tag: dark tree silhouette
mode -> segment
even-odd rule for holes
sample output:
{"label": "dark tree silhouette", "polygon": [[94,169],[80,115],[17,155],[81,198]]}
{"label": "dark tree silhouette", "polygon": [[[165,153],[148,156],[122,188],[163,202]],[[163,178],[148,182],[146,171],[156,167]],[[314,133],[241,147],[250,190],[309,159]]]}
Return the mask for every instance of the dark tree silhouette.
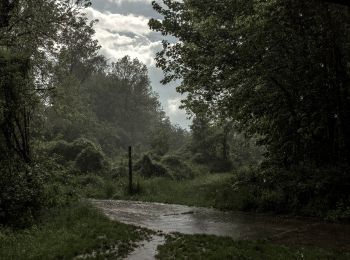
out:
{"label": "dark tree silhouette", "polygon": [[326,0],[326,2],[330,2],[331,3],[343,5],[348,6],[350,6],[350,1],[346,0]]}

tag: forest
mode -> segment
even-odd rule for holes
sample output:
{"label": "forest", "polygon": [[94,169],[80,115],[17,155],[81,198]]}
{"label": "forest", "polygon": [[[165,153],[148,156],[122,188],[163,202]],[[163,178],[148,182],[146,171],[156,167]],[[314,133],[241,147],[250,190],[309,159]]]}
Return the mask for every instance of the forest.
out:
{"label": "forest", "polygon": [[[162,47],[155,57],[156,66],[164,73],[161,84],[177,83],[176,91],[182,95],[181,108],[186,111],[190,124],[188,129],[172,122],[162,106],[161,98],[152,85],[147,64],[127,55],[113,60],[101,54],[101,46],[95,35],[95,27],[100,21],[88,19],[87,10],[95,5],[93,0],[0,0],[0,259],[120,259],[131,253],[138,242],[150,238],[155,231],[110,220],[90,203],[103,200],[174,204],[211,208],[223,211],[298,217],[343,226],[346,231],[350,220],[350,8],[348,1],[303,0],[160,0],[149,3],[161,18],[151,18],[148,23],[150,29],[163,37]],[[240,242],[217,237],[194,237],[177,234],[166,236],[166,243],[158,248],[157,259],[301,259],[298,254],[305,254],[306,259],[348,259],[350,247],[334,250],[300,248],[296,245],[267,244],[258,241]],[[132,147],[132,168],[128,163],[128,147]],[[132,190],[128,181],[130,169],[134,175]],[[204,247],[204,241],[212,241]]]}

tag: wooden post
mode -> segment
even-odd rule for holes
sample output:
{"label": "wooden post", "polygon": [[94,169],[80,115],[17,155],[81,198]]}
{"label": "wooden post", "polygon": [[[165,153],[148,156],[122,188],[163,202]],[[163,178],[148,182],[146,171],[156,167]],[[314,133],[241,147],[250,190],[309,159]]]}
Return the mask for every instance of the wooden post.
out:
{"label": "wooden post", "polygon": [[133,190],[133,185],[132,181],[133,183],[132,176],[133,178],[132,173],[132,148],[133,147],[129,146],[129,154],[128,152],[129,156],[129,193],[132,194]]}

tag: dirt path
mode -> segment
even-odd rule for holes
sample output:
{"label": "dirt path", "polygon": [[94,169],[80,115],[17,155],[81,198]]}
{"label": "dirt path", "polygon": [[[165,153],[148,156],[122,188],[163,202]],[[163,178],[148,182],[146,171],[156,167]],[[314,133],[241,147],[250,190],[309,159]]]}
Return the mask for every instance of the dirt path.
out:
{"label": "dirt path", "polygon": [[[284,217],[279,217],[267,215],[257,215],[238,212],[224,212],[213,209],[156,203],[139,202],[129,201],[110,201],[92,200],[92,203],[102,210],[108,216],[112,219],[128,224],[132,224],[168,234],[174,232],[178,232],[186,234],[209,234],[221,236],[229,236],[235,239],[268,239],[277,243],[283,244],[302,245],[312,245],[332,249],[341,249],[350,250],[350,225],[328,224],[307,219],[296,219]],[[132,254],[130,259],[141,259],[137,256],[144,255],[150,257],[142,259],[151,259],[155,252],[157,245],[163,243],[163,239],[158,237],[142,246]]]}

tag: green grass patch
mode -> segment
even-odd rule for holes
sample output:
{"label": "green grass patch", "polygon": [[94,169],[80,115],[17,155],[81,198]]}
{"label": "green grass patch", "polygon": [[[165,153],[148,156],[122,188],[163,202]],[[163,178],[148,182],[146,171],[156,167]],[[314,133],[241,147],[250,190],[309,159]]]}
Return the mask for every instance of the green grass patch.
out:
{"label": "green grass patch", "polygon": [[135,182],[139,188],[136,194],[132,195],[128,195],[127,192],[121,191],[114,196],[115,199],[137,200],[141,201],[156,202],[187,205],[192,206],[215,207],[218,202],[217,199],[223,186],[227,184],[232,176],[232,174],[209,174],[197,175],[194,179],[186,180],[175,180],[159,177],[146,179],[142,178],[136,178]]}
{"label": "green grass patch", "polygon": [[107,218],[103,214],[88,203],[75,204],[63,209],[50,210],[45,214],[37,225],[25,230],[13,230],[0,228],[0,259],[71,259],[77,257],[81,257],[99,259],[115,259],[120,257],[124,257],[133,250],[137,242],[149,238],[150,231],[112,221]]}
{"label": "green grass patch", "polygon": [[168,259],[221,259],[264,259],[268,260],[309,259],[350,259],[350,254],[341,252],[331,252],[315,248],[293,248],[282,246],[274,245],[270,243],[262,241],[236,241],[230,238],[205,235],[187,235],[175,234],[167,236],[166,243],[158,247],[158,252],[157,259],[167,260]]}

